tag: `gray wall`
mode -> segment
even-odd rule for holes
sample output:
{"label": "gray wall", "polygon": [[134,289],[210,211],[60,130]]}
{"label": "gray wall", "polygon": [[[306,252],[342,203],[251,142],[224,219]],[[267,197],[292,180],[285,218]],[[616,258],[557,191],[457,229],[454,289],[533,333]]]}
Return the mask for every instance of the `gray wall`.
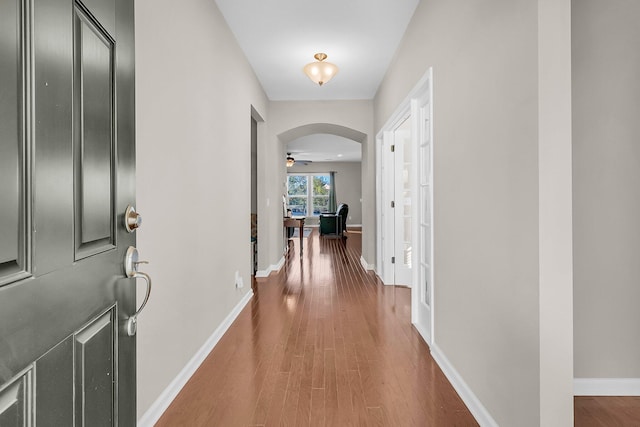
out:
{"label": "gray wall", "polygon": [[[144,218],[144,224],[137,233],[141,257],[151,263],[145,268],[155,280],[150,302],[138,320],[138,416],[143,415],[250,289],[251,259],[250,239],[251,177],[250,169],[251,105],[267,121],[267,99],[254,73],[214,2],[209,0],[178,2],[171,0],[137,0],[136,5],[137,209]],[[244,289],[235,289],[234,271],[239,271],[245,282]]]}
{"label": "gray wall", "polygon": [[[349,207],[347,225],[362,225],[362,207],[361,202],[362,196],[361,173],[361,162],[316,162],[305,165],[297,163],[292,167],[287,169],[287,173],[327,173],[331,171],[335,171],[336,189],[337,203],[347,203]],[[318,219],[310,217],[306,223],[318,225]]]}
{"label": "gray wall", "polygon": [[573,99],[574,221],[575,376],[581,378],[640,378],[640,285],[640,24],[640,2],[633,0],[580,0],[572,2],[573,12],[572,38],[573,42]]}
{"label": "gray wall", "polygon": [[517,0],[463,1],[433,0],[421,2],[374,101],[376,132],[381,127],[429,67],[433,66],[434,98],[434,167],[435,343],[500,426],[539,426],[540,394],[538,258],[538,106],[537,41],[538,9],[535,1]]}

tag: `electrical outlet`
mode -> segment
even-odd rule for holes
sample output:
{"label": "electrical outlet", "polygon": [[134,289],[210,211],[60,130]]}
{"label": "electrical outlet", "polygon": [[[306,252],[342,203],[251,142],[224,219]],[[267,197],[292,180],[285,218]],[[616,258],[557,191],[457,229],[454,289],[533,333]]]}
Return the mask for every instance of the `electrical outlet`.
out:
{"label": "electrical outlet", "polygon": [[244,285],[242,277],[240,275],[239,271],[236,271],[235,274],[235,286],[238,290],[239,289],[243,288]]}

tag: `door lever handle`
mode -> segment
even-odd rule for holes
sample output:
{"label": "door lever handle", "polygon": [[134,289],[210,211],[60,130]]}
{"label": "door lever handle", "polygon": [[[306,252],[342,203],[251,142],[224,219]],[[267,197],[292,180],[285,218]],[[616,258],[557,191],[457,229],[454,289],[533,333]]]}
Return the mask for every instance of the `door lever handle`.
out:
{"label": "door lever handle", "polygon": [[149,275],[143,272],[138,271],[138,264],[148,264],[148,261],[138,261],[138,251],[135,247],[130,246],[125,254],[124,265],[126,277],[135,279],[142,278],[147,284],[145,296],[142,303],[132,316],[127,320],[126,327],[127,334],[130,336],[134,336],[137,331],[137,318],[148,302],[150,296],[152,285],[152,281]]}
{"label": "door lever handle", "polygon": [[128,336],[134,336],[137,331],[137,318],[140,313],[146,305],[149,299],[151,291],[152,283],[150,276],[148,274],[141,272],[137,272],[132,278],[136,279],[141,278],[145,280],[147,285],[146,292],[144,299],[142,303],[135,313],[128,319],[126,324],[127,332]]}

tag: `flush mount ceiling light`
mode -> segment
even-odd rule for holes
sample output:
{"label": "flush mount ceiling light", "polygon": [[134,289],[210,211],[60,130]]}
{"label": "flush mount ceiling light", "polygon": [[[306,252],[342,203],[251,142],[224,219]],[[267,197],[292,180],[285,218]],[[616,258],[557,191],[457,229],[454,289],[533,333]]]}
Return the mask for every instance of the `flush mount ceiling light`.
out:
{"label": "flush mount ceiling light", "polygon": [[287,153],[286,164],[287,167],[291,167],[294,165],[295,161],[295,160],[292,156],[291,158],[291,153]]}
{"label": "flush mount ceiling light", "polygon": [[318,62],[312,62],[306,65],[303,70],[308,77],[315,83],[321,86],[330,80],[338,71],[338,67],[334,64],[327,62],[323,62],[328,56],[324,53],[318,53],[313,56]]}

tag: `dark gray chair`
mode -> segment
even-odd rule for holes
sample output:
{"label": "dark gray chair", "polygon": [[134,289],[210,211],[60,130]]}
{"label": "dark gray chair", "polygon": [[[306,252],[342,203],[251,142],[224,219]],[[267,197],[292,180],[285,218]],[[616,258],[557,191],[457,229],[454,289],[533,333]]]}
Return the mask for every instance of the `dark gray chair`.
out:
{"label": "dark gray chair", "polygon": [[320,214],[320,235],[327,235],[344,236],[344,232],[346,231],[346,223],[348,215],[348,204],[342,203],[337,208],[336,212]]}

